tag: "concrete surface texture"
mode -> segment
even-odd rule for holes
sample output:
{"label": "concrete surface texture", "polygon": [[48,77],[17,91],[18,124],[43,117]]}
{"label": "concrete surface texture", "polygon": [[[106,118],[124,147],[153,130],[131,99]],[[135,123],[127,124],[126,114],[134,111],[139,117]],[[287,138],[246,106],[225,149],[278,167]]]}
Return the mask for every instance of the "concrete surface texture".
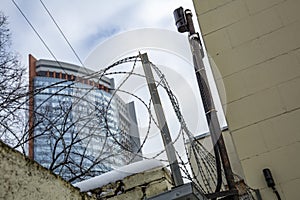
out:
{"label": "concrete surface texture", "polygon": [[0,199],[11,200],[21,199],[24,200],[40,200],[47,199],[64,200],[68,199],[81,200],[91,200],[96,198],[89,197],[86,193],[80,193],[78,189],[74,187],[70,184],[35,162],[30,160],[20,153],[13,150],[9,147],[0,141],[0,175],[1,179],[0,184]]}
{"label": "concrete surface texture", "polygon": [[238,156],[247,184],[262,191],[262,199],[276,199],[271,189],[267,187],[262,171],[265,168],[270,168],[282,199],[289,200],[299,199],[298,190],[300,186],[300,158],[298,154],[300,150],[300,126],[299,122],[300,116],[300,44],[300,1],[296,0],[193,0],[204,40],[210,59],[211,64],[216,66],[222,76],[215,77],[218,86],[225,85],[226,97],[222,101],[229,127],[230,134]]}
{"label": "concrete surface texture", "polygon": [[1,179],[0,184],[0,199],[11,200],[19,199],[26,200],[40,200],[45,199],[66,200],[64,199],[81,200],[106,199],[113,200],[137,200],[151,197],[171,189],[173,186],[171,179],[170,172],[165,167],[160,166],[126,176],[126,177],[108,184],[102,186],[91,191],[84,192],[80,192],[79,189],[73,186],[37,163],[29,159],[19,152],[15,151],[5,144],[0,141],[0,175]]}

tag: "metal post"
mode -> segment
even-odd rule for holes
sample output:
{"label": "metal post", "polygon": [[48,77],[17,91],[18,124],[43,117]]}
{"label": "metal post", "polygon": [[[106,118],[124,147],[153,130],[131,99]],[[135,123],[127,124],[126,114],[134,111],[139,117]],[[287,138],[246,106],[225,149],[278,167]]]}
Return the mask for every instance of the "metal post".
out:
{"label": "metal post", "polygon": [[176,156],[175,151],[170,134],[162,106],[153,75],[151,68],[151,64],[146,53],[142,54],[140,54],[141,59],[149,90],[152,100],[154,108],[156,114],[159,127],[162,137],[166,152],[170,166],[175,186],[179,186],[183,184],[183,181],[178,162]]}
{"label": "metal post", "polygon": [[195,71],[204,106],[205,111],[207,120],[209,127],[212,140],[214,145],[218,145],[219,151],[221,158],[226,178],[228,186],[230,190],[236,190],[233,174],[230,163],[226,148],[223,137],[219,122],[212,97],[208,82],[207,77],[202,58],[201,47],[199,35],[195,33],[195,31],[192,20],[192,14],[190,10],[186,10],[185,14],[187,19],[188,26],[190,31],[189,40],[193,57]]}
{"label": "metal post", "polygon": [[[213,144],[216,145],[216,156],[219,152],[221,158],[229,190],[236,191],[233,173],[231,168],[230,163],[221,130],[217,116],[213,100],[209,86],[206,73],[204,66],[203,60],[203,52],[200,41],[199,35],[195,31],[192,19],[192,12],[189,10],[185,10],[185,12],[181,14],[180,7],[174,14],[175,18],[178,17],[179,19],[176,23],[179,32],[189,32],[189,41],[193,57],[194,67],[201,96],[203,103],[206,116]],[[234,195],[233,199],[238,199],[237,195]]]}

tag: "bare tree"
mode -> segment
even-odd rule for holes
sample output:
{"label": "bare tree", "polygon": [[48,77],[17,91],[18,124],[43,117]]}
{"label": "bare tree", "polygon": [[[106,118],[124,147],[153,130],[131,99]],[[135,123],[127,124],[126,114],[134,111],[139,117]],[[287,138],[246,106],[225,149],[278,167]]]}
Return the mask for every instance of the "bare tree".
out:
{"label": "bare tree", "polygon": [[[29,148],[34,148],[34,159],[42,165],[70,182],[74,182],[106,172],[112,169],[119,162],[124,158],[123,153],[131,150],[122,143],[124,135],[118,127],[115,114],[117,113],[110,98],[103,97],[101,91],[94,87],[86,87],[87,85],[78,86],[81,80],[65,80],[59,79],[53,82],[45,82],[34,79],[34,90],[28,90],[28,85],[25,79],[25,74],[26,70],[21,65],[18,59],[18,55],[11,50],[11,39],[6,16],[0,12],[0,140],[27,155]],[[33,115],[28,115],[30,111],[30,99],[34,99],[34,106]],[[102,98],[101,102],[95,99],[94,95],[98,95],[97,99]],[[30,147],[30,141],[33,141],[32,146]],[[32,120],[32,126],[28,122]]]}
{"label": "bare tree", "polygon": [[[74,182],[106,172],[113,168],[117,161],[121,159],[124,149],[119,145],[121,140],[121,133],[118,128],[115,120],[116,116],[112,116],[115,112],[112,108],[109,101],[101,97],[101,91],[90,88],[84,88],[84,85],[79,86],[73,82],[63,82],[48,85],[36,83],[35,99],[39,101],[34,111],[34,151],[35,159],[44,166],[69,181]],[[96,99],[91,93],[99,95]]]}
{"label": "bare tree", "polygon": [[24,82],[24,78],[25,68],[21,66],[18,57],[17,53],[11,50],[11,38],[10,31],[8,27],[7,17],[0,11],[0,139],[6,143],[14,147],[19,141],[24,130],[24,118],[25,120],[24,112],[20,112],[24,107],[24,99],[26,92],[26,88]]}

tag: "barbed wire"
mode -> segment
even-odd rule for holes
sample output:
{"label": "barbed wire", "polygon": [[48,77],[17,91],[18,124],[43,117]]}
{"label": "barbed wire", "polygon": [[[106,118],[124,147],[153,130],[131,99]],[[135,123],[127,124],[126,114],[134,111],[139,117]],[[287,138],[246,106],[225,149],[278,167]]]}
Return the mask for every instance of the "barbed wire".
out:
{"label": "barbed wire", "polygon": [[[216,158],[197,140],[189,130],[182,114],[181,115],[180,107],[178,101],[176,97],[173,93],[164,75],[158,67],[152,63],[152,67],[156,73],[161,79],[160,84],[165,90],[168,95],[174,111],[181,126],[183,140],[186,141],[185,136],[186,134],[188,138],[188,144],[192,150],[192,155],[191,157],[190,152],[187,148],[187,145],[184,145],[185,149],[186,157],[188,160],[187,162],[191,168],[192,176],[190,174],[185,164],[184,165],[184,160],[180,155],[178,151],[176,151],[176,155],[180,160],[182,164],[180,165],[181,169],[184,173],[186,178],[192,182],[194,182],[196,186],[201,191],[206,194],[213,193],[217,190],[216,188],[220,187],[221,191],[226,189],[226,184],[222,180],[225,180],[225,176],[224,169],[221,168],[220,175],[216,174],[219,173],[215,162]],[[245,184],[246,190],[245,194],[240,195],[239,199],[255,199],[251,192],[251,191],[255,191]],[[242,180],[242,178],[236,175],[235,176],[237,182]],[[216,181],[219,176],[221,177],[221,182],[219,183]],[[195,159],[194,167],[191,158]],[[198,169],[198,173],[194,172]]]}
{"label": "barbed wire", "polygon": [[[137,157],[145,159],[151,159],[141,154],[142,150],[145,146],[149,137],[152,124],[155,128],[159,129],[156,119],[151,110],[152,99],[146,100],[129,91],[122,89],[122,87],[130,78],[135,77],[145,78],[145,75],[141,74],[135,72],[136,64],[142,60],[139,55],[127,57],[117,61],[101,70],[84,75],[79,79],[69,80],[58,80],[47,85],[35,88],[33,91],[27,91],[19,95],[15,100],[24,99],[13,110],[29,111],[26,106],[30,95],[37,97],[42,95],[47,96],[35,107],[34,114],[38,120],[34,127],[36,128],[43,123],[47,125],[35,138],[47,136],[56,138],[56,147],[61,142],[64,148],[57,154],[53,150],[52,158],[58,160],[60,155],[65,154],[63,162],[56,164],[52,162],[50,168],[55,171],[57,168],[59,174],[64,173],[63,163],[71,163],[72,165],[66,167],[74,176],[68,180],[72,181],[79,178],[83,178],[94,175],[93,165],[83,167],[83,163],[87,160],[90,162],[94,161],[98,164],[107,162],[112,156],[117,157],[125,152],[131,153],[131,157],[127,162],[131,162]],[[193,133],[189,129],[181,112],[178,100],[174,94],[161,70],[151,62],[151,66],[159,78],[159,80],[155,80],[156,87],[162,87],[168,96],[180,126],[180,129],[173,139],[172,145],[178,142],[182,139],[185,153],[175,151],[180,162],[179,163],[181,170],[184,174],[184,178],[192,182],[204,193],[213,193],[217,185],[216,179],[217,173],[214,156],[195,138]],[[111,122],[109,118],[114,102],[115,96],[121,93],[128,95],[141,103],[146,108],[148,115],[147,129],[145,132],[145,136],[136,152],[133,152],[131,147],[123,143],[120,139],[120,135],[126,136],[126,132],[118,129],[117,132],[111,129]],[[100,90],[96,86],[82,87],[80,79],[98,79],[99,84],[105,76],[124,75],[125,77],[116,88],[108,88],[109,97],[101,107],[93,100],[87,97],[94,91]],[[95,124],[91,123],[91,118],[98,115],[102,115],[98,120],[104,119],[104,126],[102,128],[105,134],[102,143],[103,145],[99,151],[99,155],[95,157],[89,157],[87,151],[86,147],[79,163],[75,161],[71,154],[79,156],[79,152],[73,149],[72,145],[78,145],[84,142],[86,146],[91,145],[99,133],[97,133],[98,128]],[[32,138],[28,138],[29,130],[28,126],[24,126],[22,134],[16,134],[12,128],[4,127],[10,132],[17,141],[14,148],[23,148],[24,153],[24,147]],[[60,110],[57,114],[57,118],[53,119],[50,114],[54,110],[43,110],[42,108],[47,108],[46,104],[53,98],[58,96],[62,98],[59,104]],[[68,118],[76,106],[83,104],[92,108],[90,113],[78,113],[78,118],[72,122],[68,122]],[[69,144],[64,137],[69,129],[82,123],[81,129],[75,131]],[[133,63],[129,71],[110,71],[116,67],[128,63]],[[159,160],[168,164],[168,159],[158,158],[166,152],[164,148],[151,157]],[[75,91],[81,91],[77,95],[64,93],[68,89]],[[90,134],[81,135],[84,128],[90,128]],[[72,99],[72,103],[64,105],[63,98]],[[115,148],[115,152],[106,153],[109,148]],[[1,118],[14,114],[10,112],[5,115],[1,115]],[[73,169],[72,166],[76,166],[80,173]],[[222,190],[225,190],[225,183],[222,182]],[[109,170],[103,166],[103,172]],[[54,90],[49,93],[49,89]],[[223,170],[221,175],[224,176]],[[113,145],[110,145],[111,140]]]}

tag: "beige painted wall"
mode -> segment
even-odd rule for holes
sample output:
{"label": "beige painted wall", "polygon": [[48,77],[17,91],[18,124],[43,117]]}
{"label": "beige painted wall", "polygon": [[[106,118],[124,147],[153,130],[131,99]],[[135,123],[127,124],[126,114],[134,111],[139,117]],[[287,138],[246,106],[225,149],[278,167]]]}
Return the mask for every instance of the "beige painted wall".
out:
{"label": "beige painted wall", "polygon": [[272,172],[282,199],[289,200],[299,199],[298,191],[300,187],[300,140],[300,10],[300,0],[194,0],[195,7],[207,50],[211,58],[211,63],[216,65],[222,76],[217,78],[218,87],[224,82],[226,97],[221,100],[225,109],[231,135],[239,158],[241,162],[247,184],[255,188],[261,189],[263,199],[276,199],[271,189],[267,188],[262,173],[262,169],[268,167]]}

